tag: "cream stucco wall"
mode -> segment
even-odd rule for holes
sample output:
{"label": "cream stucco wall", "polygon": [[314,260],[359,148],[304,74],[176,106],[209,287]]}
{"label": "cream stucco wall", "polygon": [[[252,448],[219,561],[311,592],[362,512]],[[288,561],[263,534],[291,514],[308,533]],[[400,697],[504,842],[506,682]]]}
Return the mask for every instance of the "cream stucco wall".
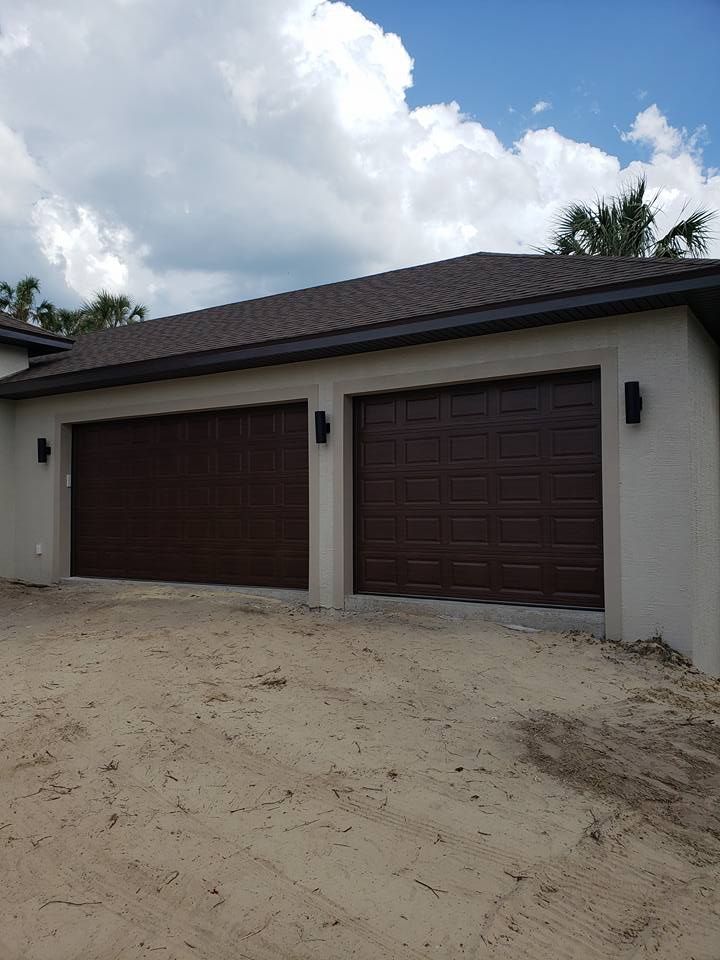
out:
{"label": "cream stucco wall", "polygon": [[720,353],[716,345],[697,321],[691,320],[688,326],[688,357],[690,409],[689,455],[690,473],[690,510],[691,560],[689,566],[691,573],[691,645],[695,661],[709,672],[720,675]]}
{"label": "cream stucco wall", "polygon": [[[14,572],[14,535],[15,513],[14,493],[15,489],[14,460],[14,436],[15,408],[14,403],[0,399],[0,576],[12,576]],[[28,366],[27,349],[0,344],[0,378],[8,376]]]}
{"label": "cream stucco wall", "polygon": [[24,369],[28,368],[28,354],[25,348],[0,344],[0,378],[5,377]]}
{"label": "cream stucco wall", "polygon": [[0,400],[0,576],[10,577],[14,576],[15,518],[15,504],[14,500],[15,486],[14,454],[15,416],[14,406],[12,402]]}
{"label": "cream stucco wall", "polygon": [[[367,392],[594,366],[601,369],[603,430],[603,492],[607,635],[631,640],[658,634],[706,668],[720,673],[719,610],[710,593],[720,576],[717,528],[700,523],[702,514],[718,516],[718,402],[717,357],[700,327],[683,307],[665,310],[290,365],[102,390],[17,402],[14,452],[17,498],[13,562],[0,573],[45,583],[69,574],[69,491],[64,480],[69,470],[72,422],[306,398],[311,409],[325,409],[333,424],[328,445],[316,445],[310,429],[310,602],[340,608],[352,589],[351,396]],[[644,398],[643,423],[629,427],[624,421],[622,393],[625,380],[639,380]],[[54,446],[48,465],[36,464],[36,437],[46,435]]]}

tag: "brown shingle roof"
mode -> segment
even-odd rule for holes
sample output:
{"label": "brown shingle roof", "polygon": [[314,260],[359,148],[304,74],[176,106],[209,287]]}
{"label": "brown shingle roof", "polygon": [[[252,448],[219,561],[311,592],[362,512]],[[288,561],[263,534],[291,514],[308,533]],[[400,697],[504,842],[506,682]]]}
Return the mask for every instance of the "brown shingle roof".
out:
{"label": "brown shingle roof", "polygon": [[1,311],[0,312],[0,328],[12,330],[17,330],[24,333],[52,339],[65,340],[66,338],[46,330],[37,325],[18,320]]}
{"label": "brown shingle roof", "polygon": [[332,332],[363,330],[398,321],[547,299],[638,284],[651,284],[720,270],[720,260],[675,260],[478,253],[438,262],[157,319],[79,337],[71,349],[58,356],[38,358],[29,369],[5,379],[3,383],[51,377],[157,359],[299,339]]}

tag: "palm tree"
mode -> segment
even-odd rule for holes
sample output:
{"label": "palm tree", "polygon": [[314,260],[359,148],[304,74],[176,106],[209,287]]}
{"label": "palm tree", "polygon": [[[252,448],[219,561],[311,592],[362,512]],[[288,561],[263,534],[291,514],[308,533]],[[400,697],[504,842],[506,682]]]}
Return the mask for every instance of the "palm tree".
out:
{"label": "palm tree", "polygon": [[92,332],[98,330],[122,326],[144,320],[147,314],[147,306],[132,302],[126,294],[114,294],[106,290],[99,290],[92,299],[83,303],[81,308],[83,332]]}
{"label": "palm tree", "polygon": [[73,338],[84,332],[84,315],[82,309],[54,308],[52,312],[41,320],[40,325],[46,330],[66,337]]}
{"label": "palm tree", "polygon": [[608,199],[598,198],[594,204],[572,203],[560,214],[551,238],[551,246],[542,250],[545,254],[566,255],[593,255],[671,258],[706,256],[712,235],[709,228],[716,214],[710,210],[698,209],[685,219],[678,222],[663,236],[659,237],[657,231],[657,219],[660,209],[658,202],[659,193],[646,197],[646,181],[643,176],[624,187],[618,195]]}
{"label": "palm tree", "polygon": [[0,281],[0,313],[5,313],[14,319],[39,326],[48,331],[68,337],[75,337],[81,334],[124,325],[144,320],[147,315],[147,309],[144,305],[132,302],[126,294],[114,294],[106,290],[100,290],[91,299],[86,301],[77,309],[58,308],[47,300],[37,301],[40,289],[40,280],[31,276],[26,276],[13,286],[5,281]]}
{"label": "palm tree", "polygon": [[28,275],[19,281],[13,286],[5,281],[0,282],[0,312],[4,313],[19,321],[43,326],[47,323],[52,323],[55,310],[53,304],[46,300],[36,302],[40,288],[40,281],[36,278]]}

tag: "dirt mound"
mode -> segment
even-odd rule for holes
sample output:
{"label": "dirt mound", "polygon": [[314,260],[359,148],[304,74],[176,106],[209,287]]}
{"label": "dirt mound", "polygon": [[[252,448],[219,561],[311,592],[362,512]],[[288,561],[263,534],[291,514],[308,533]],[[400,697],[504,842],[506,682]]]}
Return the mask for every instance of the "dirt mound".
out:
{"label": "dirt mound", "polygon": [[720,806],[716,803],[720,790],[720,727],[713,716],[684,716],[669,708],[658,711],[657,706],[628,701],[624,707],[615,707],[610,716],[595,711],[592,715],[561,716],[540,710],[521,723],[528,758],[543,771],[584,791],[589,791],[626,807],[638,809],[679,839],[696,848],[720,854]]}

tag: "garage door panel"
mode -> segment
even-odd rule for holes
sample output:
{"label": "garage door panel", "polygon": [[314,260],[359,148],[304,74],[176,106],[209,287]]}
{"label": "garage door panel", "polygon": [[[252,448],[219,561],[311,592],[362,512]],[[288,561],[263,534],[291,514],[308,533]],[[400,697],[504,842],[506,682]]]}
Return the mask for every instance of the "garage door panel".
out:
{"label": "garage door panel", "polygon": [[405,579],[408,587],[427,587],[439,590],[442,584],[442,559],[428,559],[410,558],[405,560]]}
{"label": "garage door panel", "polygon": [[308,423],[307,408],[303,405],[296,404],[291,406],[287,406],[281,409],[280,413],[281,417],[281,434],[285,437],[289,437],[294,434],[307,451]]}
{"label": "garage door panel", "polygon": [[492,581],[492,564],[489,560],[455,559],[450,559],[449,563],[451,592],[454,594],[471,595],[481,594],[486,596],[492,593],[493,586]]}
{"label": "garage door panel", "polygon": [[309,463],[307,444],[303,446],[288,447],[282,448],[281,455],[282,459],[281,468],[284,473],[297,473],[303,476],[307,476]]}
{"label": "garage door panel", "polygon": [[374,516],[376,517],[367,517],[363,519],[360,535],[366,544],[394,544],[397,539],[397,521],[395,517]]}
{"label": "garage door panel", "polygon": [[515,385],[511,382],[506,385],[498,387],[497,393],[499,410],[499,414],[523,414],[523,419],[528,419],[532,414],[541,415],[541,400],[540,385],[536,383]]}
{"label": "garage door panel", "polygon": [[362,558],[362,579],[378,592],[393,592],[399,582],[398,571],[399,562],[397,557],[368,555]]}
{"label": "garage door panel", "polygon": [[371,466],[379,466],[392,467],[396,466],[398,461],[397,452],[399,444],[394,438],[390,439],[380,439],[368,440],[363,443],[360,450],[362,463]]}
{"label": "garage door panel", "polygon": [[405,518],[405,542],[411,544],[415,543],[438,544],[442,543],[442,522],[440,516],[411,516]]}
{"label": "garage door panel", "polygon": [[555,547],[562,547],[570,549],[579,548],[595,548],[601,539],[601,516],[596,517],[556,516],[551,518],[551,544]]}
{"label": "garage door panel", "polygon": [[475,475],[460,475],[450,474],[448,480],[447,501],[452,504],[488,504],[490,495],[490,478],[487,474]]}
{"label": "garage door panel", "polygon": [[597,558],[594,562],[590,561],[582,563],[552,565],[550,572],[552,593],[557,603],[574,606],[582,606],[591,604],[596,592],[596,584],[598,579],[602,574],[602,558]]}
{"label": "garage door panel", "polygon": [[591,426],[581,427],[572,425],[554,428],[551,433],[551,457],[556,458],[571,458],[593,459],[597,457],[600,447],[600,439],[599,428]]}
{"label": "garage door panel", "polygon": [[450,465],[459,465],[466,466],[483,465],[488,461],[489,451],[489,439],[487,434],[478,433],[470,435],[450,435],[448,439],[448,461]]}
{"label": "garage door panel", "polygon": [[511,429],[505,430],[499,429],[496,435],[496,454],[498,462],[508,462],[515,463],[519,460],[528,461],[535,461],[539,459],[541,454],[541,430],[525,430]]}
{"label": "garage door panel", "polygon": [[525,471],[514,473],[504,472],[497,475],[497,505],[539,505],[543,503],[543,474],[539,472],[529,473]]}
{"label": "garage door panel", "polygon": [[601,453],[599,374],[591,370],[582,372],[361,398],[355,401],[356,591],[397,595],[438,596],[506,602],[597,608],[603,606]]}
{"label": "garage door panel", "polygon": [[301,482],[287,481],[283,486],[282,490],[283,498],[283,506],[288,507],[301,507],[307,514],[308,494],[308,487],[307,478]]}
{"label": "garage door panel", "polygon": [[594,409],[599,419],[600,399],[599,378],[592,374],[584,379],[576,377],[571,381],[562,382],[558,381],[552,383],[549,392],[550,410],[565,416],[576,414],[583,416]]}
{"label": "garage door panel", "polygon": [[454,421],[469,417],[475,419],[486,416],[488,412],[488,391],[481,386],[469,389],[462,389],[452,388],[448,389],[449,411],[449,418]]}
{"label": "garage door panel", "polygon": [[73,572],[78,575],[280,586],[308,586],[308,422],[306,404],[289,404],[284,406],[185,414],[76,426],[73,433]]}
{"label": "garage door panel", "polygon": [[601,478],[598,470],[578,470],[566,471],[552,470],[549,475],[551,504],[558,506],[567,506],[576,504],[601,506]]}
{"label": "garage door panel", "polygon": [[497,521],[497,546],[502,547],[510,547],[515,550],[519,547],[542,549],[544,543],[543,528],[543,518],[539,516],[512,516],[498,516]]}
{"label": "garage door panel", "polygon": [[369,433],[396,425],[396,420],[398,409],[397,405],[394,399],[368,399],[361,412],[363,429]]}
{"label": "garage door panel", "polygon": [[239,439],[244,436],[246,430],[245,415],[239,412],[235,413],[225,410],[225,415],[217,420],[217,428],[216,433],[218,441],[222,444],[227,443],[234,447],[236,446]]}
{"label": "garage door panel", "polygon": [[430,422],[438,422],[440,418],[440,394],[430,394],[418,396],[414,398],[408,398],[405,402],[405,419],[408,424],[415,424],[422,423],[426,426]]}
{"label": "garage door panel", "polygon": [[449,546],[456,546],[466,549],[468,544],[487,546],[490,544],[490,516],[467,516],[463,515],[457,516],[453,515],[448,518],[449,526]]}
{"label": "garage door panel", "polygon": [[248,413],[247,420],[247,431],[250,438],[267,438],[275,435],[278,429],[278,413],[270,409],[264,410],[259,409]]}
{"label": "garage door panel", "polygon": [[396,488],[395,479],[383,477],[376,479],[361,479],[356,489],[356,495],[362,505],[371,505],[377,508],[381,506],[394,506],[396,503]]}
{"label": "garage door panel", "polygon": [[404,483],[404,499],[406,503],[423,504],[440,504],[441,500],[441,479],[437,476],[429,477],[411,477],[406,479]]}
{"label": "garage door panel", "polygon": [[404,441],[404,461],[407,466],[418,465],[426,466],[439,464],[440,460],[441,445],[440,438],[436,436],[410,439]]}
{"label": "garage door panel", "polygon": [[545,594],[543,579],[543,564],[539,562],[502,561],[498,563],[499,585],[499,592],[501,599],[511,602],[520,602],[528,598],[540,603]]}

